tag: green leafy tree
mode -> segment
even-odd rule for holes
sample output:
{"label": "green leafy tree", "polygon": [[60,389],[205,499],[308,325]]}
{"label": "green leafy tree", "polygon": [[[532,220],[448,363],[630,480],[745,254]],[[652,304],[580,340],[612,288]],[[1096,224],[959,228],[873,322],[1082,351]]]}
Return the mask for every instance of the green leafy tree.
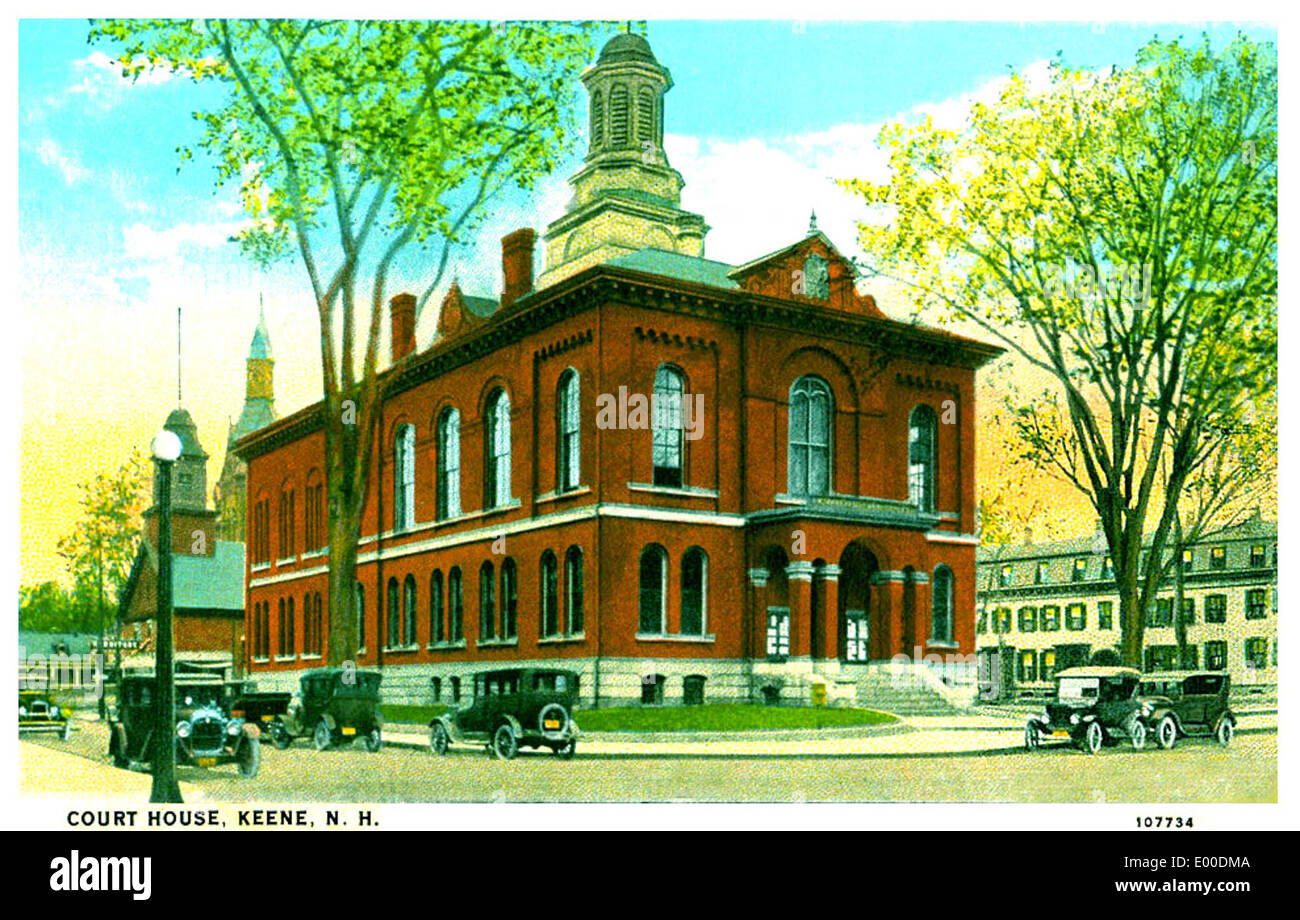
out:
{"label": "green leafy tree", "polygon": [[[80,632],[98,628],[86,620],[94,613],[93,598],[79,597],[76,591],[66,587],[55,580],[48,580],[40,583],[21,587],[19,602],[19,623],[20,629],[42,632]],[[30,649],[27,651],[44,651],[44,649]]]}
{"label": "green leafy tree", "polygon": [[1051,375],[1064,406],[1057,426],[1023,414],[1029,453],[1060,471],[1094,505],[1113,558],[1121,611],[1121,653],[1128,663],[1140,663],[1145,611],[1159,585],[1160,565],[1140,572],[1139,555],[1148,534],[1154,559],[1164,559],[1183,488],[1236,431],[1250,407],[1276,387],[1277,191],[1277,69],[1275,49],[1240,37],[1224,48],[1153,42],[1139,53],[1135,66],[1095,73],[1054,65],[1045,89],[1013,76],[994,104],[976,104],[963,131],[942,130],[931,123],[886,126],[879,139],[891,156],[889,181],[844,180],[874,211],[861,225],[861,240],[877,271],[911,286],[923,306],[975,323],[1031,365]]}
{"label": "green leafy tree", "polygon": [[358,644],[353,592],[361,516],[375,449],[381,319],[389,273],[405,251],[440,248],[417,301],[417,317],[442,279],[451,249],[479,224],[490,203],[510,186],[525,188],[552,171],[578,135],[573,122],[576,75],[591,57],[592,26],[576,23],[233,20],[163,21],[120,20],[95,23],[91,38],[116,42],[126,75],[164,66],[224,89],[218,106],[195,114],[205,129],[197,147],[216,159],[219,183],[238,183],[251,224],[239,238],[246,252],[260,263],[295,252],[310,285],[320,332],[330,565],[329,662],[354,660]]}

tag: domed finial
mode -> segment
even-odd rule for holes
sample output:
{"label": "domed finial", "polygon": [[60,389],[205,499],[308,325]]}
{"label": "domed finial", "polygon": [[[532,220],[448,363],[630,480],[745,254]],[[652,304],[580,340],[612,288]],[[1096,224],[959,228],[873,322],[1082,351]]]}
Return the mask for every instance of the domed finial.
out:
{"label": "domed finial", "polygon": [[808,233],[809,236],[813,235],[819,232],[817,224],[817,220],[815,210],[811,211]]}

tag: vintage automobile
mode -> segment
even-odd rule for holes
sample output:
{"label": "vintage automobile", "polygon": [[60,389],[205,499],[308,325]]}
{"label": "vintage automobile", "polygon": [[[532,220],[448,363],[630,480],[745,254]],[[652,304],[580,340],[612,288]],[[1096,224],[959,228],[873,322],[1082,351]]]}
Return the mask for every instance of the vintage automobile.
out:
{"label": "vintage automobile", "polygon": [[549,748],[564,760],[574,757],[579,730],[572,717],[577,701],[578,675],[573,672],[553,669],[511,668],[476,673],[472,679],[473,697],[467,704],[447,712],[430,722],[430,748],[436,755],[446,754],[451,744],[485,745],[488,751],[503,759],[513,759],[521,748]]}
{"label": "vintage automobile", "polygon": [[[229,711],[235,687],[217,674],[176,674],[175,681],[175,717],[174,740],[178,764],[208,767],[234,762],[241,777],[252,778],[259,772],[261,755],[258,729]],[[118,767],[151,762],[153,754],[156,680],[152,672],[123,675],[119,686],[117,711],[110,718],[109,756]]]}
{"label": "vintage automobile", "polygon": [[1153,707],[1147,722],[1153,728],[1157,745],[1163,749],[1172,749],[1180,737],[1212,737],[1223,747],[1229,746],[1235,733],[1236,717],[1227,703],[1231,680],[1225,672],[1184,672],[1152,673],[1143,676],[1139,694],[1144,701]]}
{"label": "vintage automobile", "polygon": [[277,749],[286,749],[296,737],[310,736],[315,750],[322,751],[339,744],[362,739],[368,752],[374,753],[381,749],[382,716],[379,709],[379,689],[382,676],[376,672],[333,667],[309,670],[301,676],[299,692],[293,696],[283,714],[268,722],[268,732]]}
{"label": "vintage automobile", "polygon": [[1154,707],[1139,696],[1140,674],[1136,669],[1116,666],[1079,666],[1057,672],[1055,698],[1047,704],[1045,714],[1030,718],[1025,726],[1024,741],[1026,749],[1037,750],[1044,739],[1069,739],[1082,750],[1095,754],[1105,745],[1127,740],[1136,751],[1145,747],[1149,719]]}
{"label": "vintage automobile", "polygon": [[71,725],[68,713],[52,701],[48,695],[35,691],[20,690],[18,703],[19,731],[20,735],[27,733],[57,733],[62,740],[68,740],[71,734]]}

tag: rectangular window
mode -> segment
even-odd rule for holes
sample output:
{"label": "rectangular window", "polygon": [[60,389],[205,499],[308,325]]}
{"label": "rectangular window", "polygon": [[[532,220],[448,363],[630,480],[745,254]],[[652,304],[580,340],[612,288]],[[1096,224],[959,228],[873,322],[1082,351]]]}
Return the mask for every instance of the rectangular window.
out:
{"label": "rectangular window", "polygon": [[1191,625],[1195,623],[1195,599],[1192,597],[1184,597],[1182,602],[1181,619],[1182,624],[1187,625]]}
{"label": "rectangular window", "polygon": [[1263,619],[1267,617],[1268,610],[1267,603],[1267,597],[1265,589],[1251,589],[1246,592],[1246,619],[1251,620]]}
{"label": "rectangular window", "polygon": [[1250,637],[1245,640],[1244,647],[1245,663],[1248,669],[1262,670],[1268,668],[1268,640],[1264,637]]}
{"label": "rectangular window", "polygon": [[1204,643],[1204,653],[1205,669],[1210,670],[1226,670],[1227,664],[1227,642],[1222,640],[1211,640]]}
{"label": "rectangular window", "polygon": [[1086,629],[1086,606],[1081,603],[1067,605],[1066,613],[1067,629],[1074,631],[1080,631]]}
{"label": "rectangular window", "polygon": [[1226,620],[1226,595],[1220,594],[1212,594],[1205,597],[1205,623],[1210,624],[1223,624]]}
{"label": "rectangular window", "polygon": [[1152,671],[1176,669],[1180,659],[1177,645],[1154,645],[1146,648],[1145,652],[1146,664],[1146,670]]}
{"label": "rectangular window", "polygon": [[1188,548],[1183,550],[1182,555],[1182,569],[1185,574],[1193,571],[1193,553],[1192,549]]}
{"label": "rectangular window", "polygon": [[988,612],[984,610],[978,614],[976,628],[977,635],[982,635],[987,632],[988,622]]}
{"label": "rectangular window", "polygon": [[999,573],[999,587],[1009,587],[1012,582],[1012,566],[1008,563],[1001,566]]}
{"label": "rectangular window", "polygon": [[1072,581],[1077,582],[1086,580],[1087,558],[1076,558],[1073,562],[1071,574]]}
{"label": "rectangular window", "polygon": [[845,633],[845,660],[852,662],[864,662],[868,660],[868,632],[869,628],[866,610],[846,610]]}
{"label": "rectangular window", "polygon": [[1036,631],[1037,627],[1037,609],[1033,607],[1021,607],[1018,613],[1018,628],[1020,632],[1027,633]]}
{"label": "rectangular window", "polygon": [[1210,554],[1210,569],[1221,570],[1226,568],[1226,547],[1222,545],[1211,547]]}
{"label": "rectangular window", "polygon": [[1056,653],[1054,649],[1048,649],[1041,652],[1040,657],[1040,680],[1045,681],[1051,681],[1054,675],[1056,666]]}
{"label": "rectangular window", "polygon": [[1147,627],[1166,627],[1172,625],[1173,598],[1169,597],[1157,598],[1155,605],[1148,608]]}
{"label": "rectangular window", "polygon": [[767,621],[766,652],[769,659],[783,660],[789,655],[790,645],[790,611],[788,607],[769,607],[767,611]]}
{"label": "rectangular window", "polygon": [[1256,544],[1251,546],[1250,555],[1250,567],[1255,568],[1261,568],[1266,566],[1266,547],[1261,544]]}
{"label": "rectangular window", "polygon": [[1114,578],[1114,565],[1113,560],[1109,555],[1105,557],[1103,562],[1102,577],[1105,579],[1110,579]]}
{"label": "rectangular window", "polygon": [[1012,612],[1010,608],[1003,607],[996,610],[997,618],[995,632],[1002,634],[1007,634],[1011,632]]}
{"label": "rectangular window", "polygon": [[1045,584],[1048,580],[1050,568],[1050,562],[1047,560],[1040,560],[1037,564],[1035,572],[1035,584]]}
{"label": "rectangular window", "polygon": [[1059,607],[1055,605],[1047,605],[1042,607],[1041,612],[1041,627],[1042,631],[1057,631],[1061,628]]}
{"label": "rectangular window", "polygon": [[1113,617],[1113,601],[1100,601],[1098,604],[1098,628],[1104,630],[1109,630],[1114,628]]}
{"label": "rectangular window", "polygon": [[1034,682],[1037,678],[1037,653],[1032,650],[1023,650],[1020,654],[1018,665],[1018,679],[1022,682]]}

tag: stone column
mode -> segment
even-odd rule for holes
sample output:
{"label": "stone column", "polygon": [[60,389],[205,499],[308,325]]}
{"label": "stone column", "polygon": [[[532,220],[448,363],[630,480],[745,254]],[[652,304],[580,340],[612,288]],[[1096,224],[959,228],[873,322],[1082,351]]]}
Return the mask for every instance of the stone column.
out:
{"label": "stone column", "polygon": [[742,655],[751,661],[765,656],[766,608],[767,584],[769,573],[765,567],[748,569],[749,598],[748,627],[743,638],[744,643]]}
{"label": "stone column", "polygon": [[814,652],[814,658],[835,659],[839,657],[841,623],[838,596],[838,581],[841,571],[839,566],[834,564],[825,564],[817,569],[818,585],[820,590],[823,615],[823,624],[818,646]]}
{"label": "stone column", "polygon": [[789,590],[790,624],[790,657],[810,657],[813,653],[811,642],[810,627],[811,601],[813,566],[811,562],[797,561],[788,564],[786,568]]}
{"label": "stone column", "polygon": [[882,570],[873,573],[870,580],[873,587],[873,607],[879,610],[878,622],[881,634],[870,642],[872,659],[890,660],[901,650],[904,572]]}

